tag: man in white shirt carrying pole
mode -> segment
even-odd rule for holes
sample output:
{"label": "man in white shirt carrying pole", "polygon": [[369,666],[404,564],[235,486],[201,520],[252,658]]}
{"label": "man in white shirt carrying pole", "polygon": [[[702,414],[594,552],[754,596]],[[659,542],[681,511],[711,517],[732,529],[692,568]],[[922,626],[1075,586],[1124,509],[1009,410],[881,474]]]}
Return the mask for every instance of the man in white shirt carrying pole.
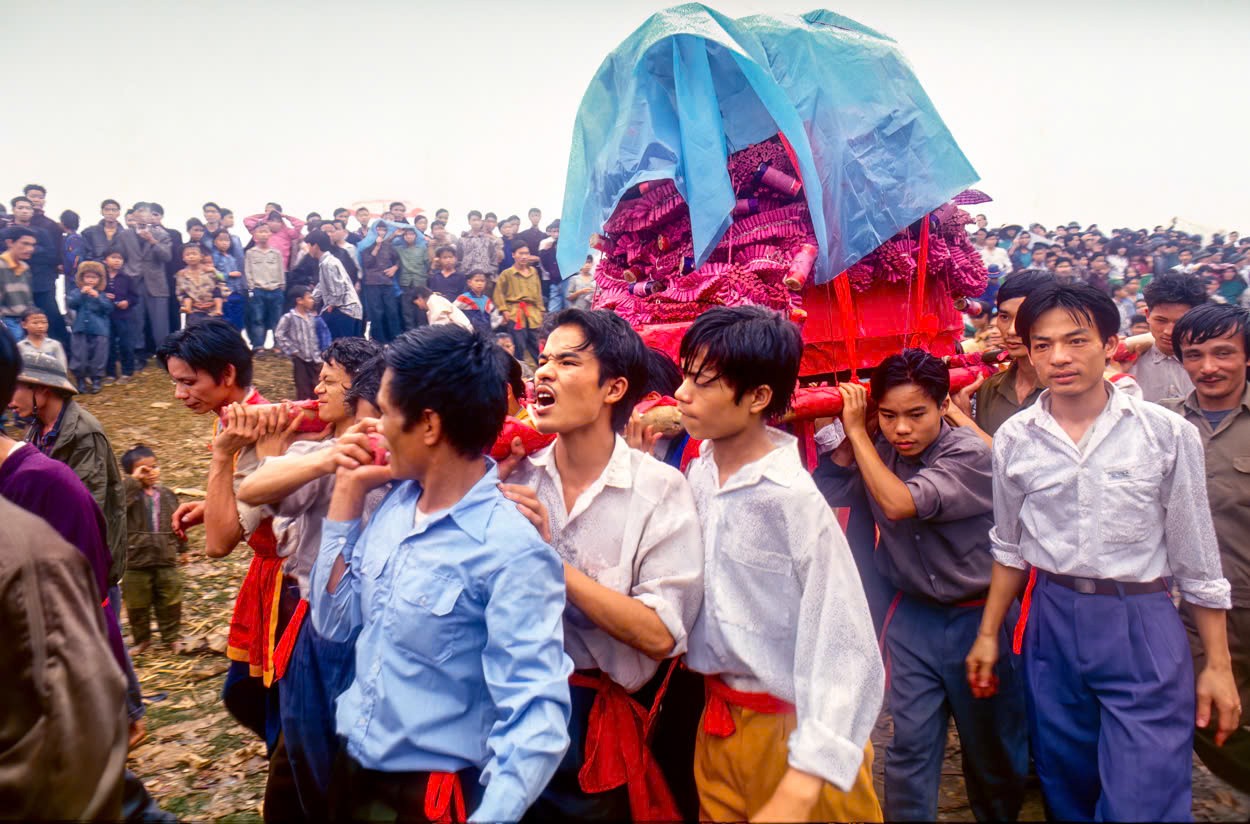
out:
{"label": "man in white shirt carrying pole", "polygon": [[[1109,296],[1086,284],[1055,285],[1034,291],[1020,308],[1015,325],[1047,390],[1035,405],[1010,418],[994,436],[994,527],[990,534],[995,562],[980,631],[966,661],[974,695],[993,695],[992,669],[998,658],[998,633],[1010,602],[1025,588],[1014,644],[1023,655],[1032,751],[1050,816],[1059,820],[1190,820],[1191,816],[1193,724],[1206,728],[1215,710],[1219,744],[1238,726],[1240,707],[1231,671],[1224,612],[1230,605],[1230,586],[1223,576],[1207,500],[1201,439],[1180,416],[1122,393],[1102,378],[1106,361],[1118,344],[1119,314]],[[1192,608],[1208,661],[1196,682],[1182,622],[1170,599],[1165,577],[1173,578]]]}

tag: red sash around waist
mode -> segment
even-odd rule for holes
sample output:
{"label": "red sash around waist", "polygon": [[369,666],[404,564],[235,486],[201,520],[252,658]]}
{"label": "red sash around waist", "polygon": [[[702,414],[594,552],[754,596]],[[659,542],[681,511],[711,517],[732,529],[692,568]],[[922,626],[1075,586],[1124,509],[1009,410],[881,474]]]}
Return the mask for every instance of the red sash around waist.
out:
{"label": "red sash around waist", "polygon": [[462,784],[458,773],[444,773],[430,773],[424,801],[424,813],[426,818],[435,824],[461,824],[467,820]]}
{"label": "red sash around waist", "polygon": [[227,655],[231,660],[248,662],[251,676],[261,678],[266,686],[270,686],[275,678],[274,657],[283,576],[282,567],[285,559],[276,555],[277,542],[273,532],[271,519],[265,519],[247,542],[255,553],[237,596],[228,636]]}
{"label": "red sash around waist", "polygon": [[723,738],[731,736],[736,730],[732,715],[729,709],[731,705],[763,714],[785,714],[797,712],[795,706],[768,693],[749,693],[732,689],[718,676],[706,676],[704,680],[706,700],[703,722],[703,731],[710,735]]}
{"label": "red sash around waist", "polygon": [[649,749],[648,741],[656,715],[673,670],[672,663],[657,693],[652,709],[648,711],[605,673],[574,672],[569,679],[571,686],[597,690],[589,715],[585,745],[585,760],[579,772],[579,783],[583,791],[596,794],[627,785],[632,817],[636,821],[676,821],[681,816],[665,780]]}

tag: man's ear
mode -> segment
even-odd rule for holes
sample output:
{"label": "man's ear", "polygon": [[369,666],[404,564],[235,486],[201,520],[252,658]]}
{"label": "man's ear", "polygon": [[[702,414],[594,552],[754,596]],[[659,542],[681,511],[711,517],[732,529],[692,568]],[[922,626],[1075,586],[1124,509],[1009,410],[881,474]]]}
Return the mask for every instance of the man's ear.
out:
{"label": "man's ear", "polygon": [[237,385],[237,370],[233,364],[227,364],[223,370],[221,384],[228,387]]}
{"label": "man's ear", "polygon": [[745,398],[749,403],[749,409],[752,414],[762,414],[768,407],[771,403],[773,398],[773,389],[765,383],[749,391]]}

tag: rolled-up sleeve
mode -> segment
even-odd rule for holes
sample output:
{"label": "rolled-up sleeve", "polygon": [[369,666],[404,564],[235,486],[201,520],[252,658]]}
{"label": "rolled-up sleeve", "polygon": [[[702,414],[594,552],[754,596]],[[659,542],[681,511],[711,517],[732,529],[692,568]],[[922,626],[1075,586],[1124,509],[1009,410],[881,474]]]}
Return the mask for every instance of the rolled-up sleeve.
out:
{"label": "rolled-up sleeve", "polygon": [[563,617],[566,596],[562,562],[552,549],[541,543],[525,547],[489,578],[485,615],[487,639],[483,655],[483,673],[497,713],[487,741],[490,757],[480,777],[486,789],[470,821],[518,821],[547,785],[569,746],[568,724],[571,708],[568,678],[574,666],[563,650]]}
{"label": "rolled-up sleeve", "polygon": [[1224,576],[1207,494],[1205,460],[1201,437],[1196,428],[1178,417],[1173,428],[1175,435],[1175,461],[1172,473],[1165,476],[1162,498],[1165,511],[1164,538],[1169,565],[1184,599],[1198,606],[1219,609],[1231,609],[1231,586]]}
{"label": "rolled-up sleeve", "polygon": [[966,440],[950,431],[945,438],[959,438],[961,442],[953,443],[939,452],[930,463],[905,482],[912,496],[918,518],[938,522],[956,521],[985,514],[992,508],[993,488],[992,459],[989,447],[979,440]]}
{"label": "rolled-up sleeve", "polygon": [[[362,625],[359,581],[354,560],[356,546],[361,536],[361,520],[337,521],[326,519],[323,524],[321,547],[311,573],[309,599],[313,624],[319,634],[331,641],[347,641],[355,629]],[[329,592],[329,584],[335,562],[342,555],[346,569],[335,591]]]}
{"label": "rolled-up sleeve", "polygon": [[846,793],[852,789],[864,756],[864,749],[881,708],[884,691],[884,670],[862,586],[848,543],[826,508],[822,518],[801,533],[791,528],[789,534],[804,537],[803,545],[795,547],[796,566],[802,585],[794,660],[795,701],[798,723],[788,742],[788,763],[795,769],[821,777]]}

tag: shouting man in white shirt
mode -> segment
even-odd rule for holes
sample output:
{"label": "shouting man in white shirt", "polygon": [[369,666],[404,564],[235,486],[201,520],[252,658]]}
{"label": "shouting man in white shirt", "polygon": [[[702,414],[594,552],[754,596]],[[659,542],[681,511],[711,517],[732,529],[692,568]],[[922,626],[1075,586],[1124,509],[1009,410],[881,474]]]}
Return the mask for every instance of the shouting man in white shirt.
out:
{"label": "shouting man in white shirt", "polygon": [[526,458],[512,473],[504,492],[518,503],[564,560],[568,603],[564,619],[565,648],[577,668],[572,678],[571,746],[560,768],[527,817],[535,821],[612,820],[675,820],[680,817],[669,789],[647,746],[650,707],[663,697],[649,686],[663,661],[685,652],[687,635],[699,611],[702,595],[703,549],[693,498],[681,472],[627,445],[621,434],[647,382],[647,351],[639,335],[614,312],[570,309],[553,315],[536,374],[534,417],[538,430],[560,435],[554,444]]}
{"label": "shouting man in white shirt", "polygon": [[[1193,730],[1217,721],[1217,745],[1237,728],[1240,711],[1226,638],[1225,612],[1230,606],[1230,587],[1223,575],[1207,499],[1202,443],[1196,430],[1176,414],[1122,393],[1103,378],[1106,359],[1115,351],[1120,318],[1109,296],[1088,284],[1045,286],[1028,297],[1015,320],[1042,383],[1049,387],[1034,405],[1006,420],[993,440],[995,526],[990,538],[995,562],[980,631],[966,662],[974,695],[993,694],[992,669],[998,659],[998,633],[1010,603],[1025,589],[1014,643],[1023,654],[1032,752],[1050,816],[1058,820],[1190,820]],[[1192,609],[1208,662],[1196,682],[1184,628],[1169,595],[1165,578],[1173,577]]]}
{"label": "shouting man in white shirt", "polygon": [[845,537],[799,457],[796,439],[765,424],[786,410],[797,381],[802,345],[797,327],[776,313],[757,307],[712,308],[697,319],[680,344],[684,379],[675,396],[689,436],[705,440],[700,454],[687,472],[702,524],[706,557],[704,607],[691,633],[687,661],[692,670],[706,674],[707,699],[697,740],[694,767],[703,821],[881,821],[883,816],[872,784],[872,747],[868,740],[882,704],[884,672],[862,583]]}

